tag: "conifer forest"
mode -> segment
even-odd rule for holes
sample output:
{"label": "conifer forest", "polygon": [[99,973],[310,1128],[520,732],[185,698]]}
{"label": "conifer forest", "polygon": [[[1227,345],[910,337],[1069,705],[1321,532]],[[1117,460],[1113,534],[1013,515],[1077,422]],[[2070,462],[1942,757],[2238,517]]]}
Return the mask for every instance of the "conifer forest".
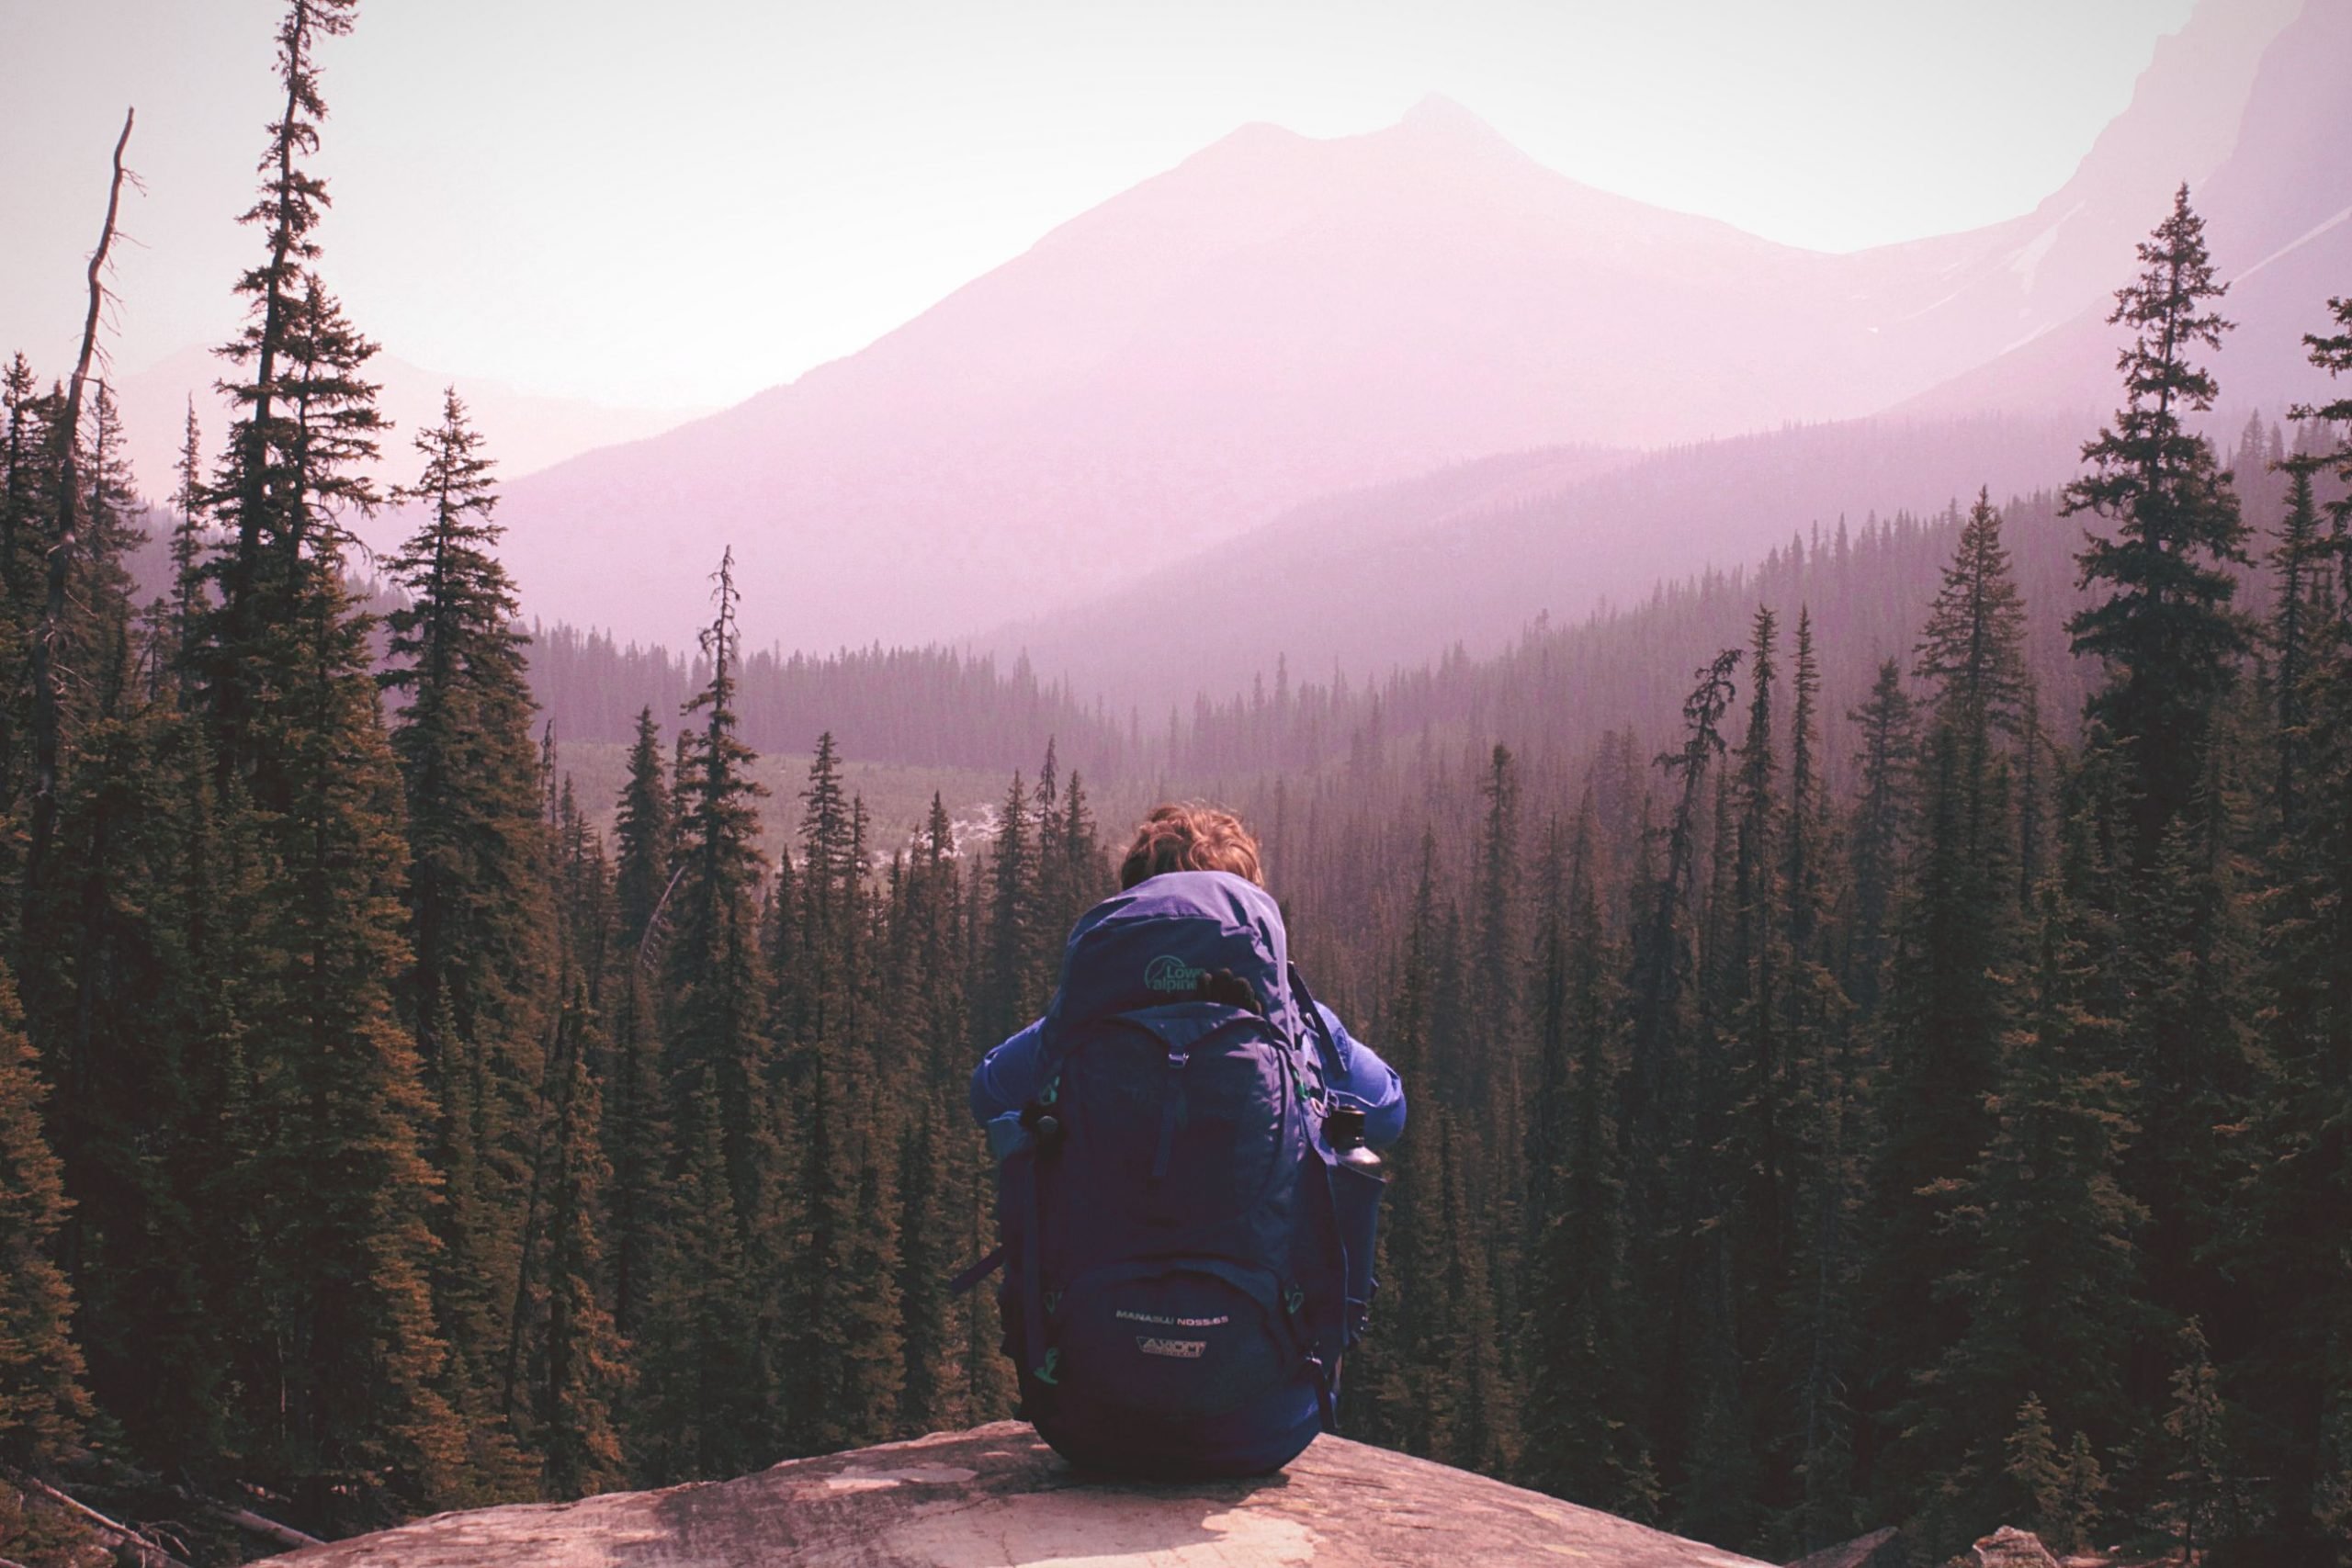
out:
{"label": "conifer forest", "polygon": [[[717,558],[698,648],[649,652],[538,615],[502,566],[500,460],[453,391],[429,428],[391,430],[378,406],[368,327],[338,301],[320,144],[356,0],[289,0],[237,294],[246,324],[219,357],[234,423],[188,421],[175,472],[133,474],[99,363],[109,209],[77,364],[6,363],[0,463],[0,1559],[133,1545],[38,1503],[55,1487],[192,1564],[283,1550],[239,1516],[332,1538],[442,1509],[741,1475],[786,1459],[1007,1417],[1015,1396],[990,1290],[951,1295],[948,1279],[994,1244],[991,1166],[965,1103],[977,1057],[1042,1010],[1071,921],[1110,891],[1128,823],[1159,798],[1216,799],[1250,821],[1317,990],[1401,1072],[1412,1116],[1390,1159],[1374,1332],[1346,1366],[1340,1430],[1777,1562],[1894,1523],[1928,1564],[2011,1522],[2060,1549],[2133,1544],[2218,1564],[2352,1563],[2352,297],[2309,300],[2308,355],[2344,395],[2219,441],[2203,430],[2229,312],[2190,190],[2154,212],[2111,321],[2120,363],[2070,484],[1829,528],[1592,617],[1368,682],[1279,671],[1158,716],[953,649],[783,657],[756,580]],[[940,789],[912,833],[885,828],[852,781],[854,761],[954,768],[994,780],[986,808]],[[570,761],[581,741],[626,748],[619,786],[585,794]],[[350,525],[379,513],[410,530],[396,553],[361,551]]]}

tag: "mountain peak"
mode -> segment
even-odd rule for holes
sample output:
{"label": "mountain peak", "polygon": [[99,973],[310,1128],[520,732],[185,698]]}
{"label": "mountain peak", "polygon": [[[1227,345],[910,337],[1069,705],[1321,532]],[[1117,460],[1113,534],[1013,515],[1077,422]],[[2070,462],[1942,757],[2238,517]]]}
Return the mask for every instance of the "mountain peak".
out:
{"label": "mountain peak", "polygon": [[1423,142],[1446,142],[1459,145],[1511,148],[1511,144],[1486,120],[1456,101],[1433,91],[1422,96],[1391,129]]}

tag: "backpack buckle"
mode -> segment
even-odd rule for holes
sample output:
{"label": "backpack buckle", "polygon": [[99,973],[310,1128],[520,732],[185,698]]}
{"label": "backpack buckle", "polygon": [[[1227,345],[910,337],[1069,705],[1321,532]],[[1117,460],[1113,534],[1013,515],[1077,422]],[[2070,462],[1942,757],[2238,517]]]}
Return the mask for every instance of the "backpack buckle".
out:
{"label": "backpack buckle", "polygon": [[1053,1102],[1042,1096],[1024,1106],[1020,1116],[1020,1125],[1028,1132],[1040,1156],[1050,1156],[1057,1152],[1066,1136],[1067,1127],[1060,1114],[1046,1108]]}

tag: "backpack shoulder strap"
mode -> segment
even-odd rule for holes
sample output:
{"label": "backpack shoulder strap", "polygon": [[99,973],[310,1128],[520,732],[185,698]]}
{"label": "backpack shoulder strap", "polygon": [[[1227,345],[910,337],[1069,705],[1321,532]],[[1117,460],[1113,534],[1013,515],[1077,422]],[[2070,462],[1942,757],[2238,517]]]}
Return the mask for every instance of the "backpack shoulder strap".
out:
{"label": "backpack shoulder strap", "polygon": [[1324,1021],[1320,1008],[1295,964],[1287,964],[1289,987],[1309,1039],[1313,1041],[1326,1086],[1348,1076],[1350,1066],[1341,1044]]}

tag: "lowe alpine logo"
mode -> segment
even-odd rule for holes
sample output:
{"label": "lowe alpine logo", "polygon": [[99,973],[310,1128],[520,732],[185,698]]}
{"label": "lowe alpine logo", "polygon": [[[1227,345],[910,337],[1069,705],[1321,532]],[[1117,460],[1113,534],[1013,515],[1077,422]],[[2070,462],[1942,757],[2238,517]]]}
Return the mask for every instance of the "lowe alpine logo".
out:
{"label": "lowe alpine logo", "polygon": [[1176,954],[1163,953],[1153,958],[1147,966],[1144,978],[1147,988],[1156,992],[1189,992],[1194,989],[1206,971],[1193,966]]}
{"label": "lowe alpine logo", "polygon": [[1204,1340],[1166,1338],[1136,1336],[1136,1345],[1143,1354],[1176,1359],[1197,1359],[1204,1355],[1207,1342]]}

